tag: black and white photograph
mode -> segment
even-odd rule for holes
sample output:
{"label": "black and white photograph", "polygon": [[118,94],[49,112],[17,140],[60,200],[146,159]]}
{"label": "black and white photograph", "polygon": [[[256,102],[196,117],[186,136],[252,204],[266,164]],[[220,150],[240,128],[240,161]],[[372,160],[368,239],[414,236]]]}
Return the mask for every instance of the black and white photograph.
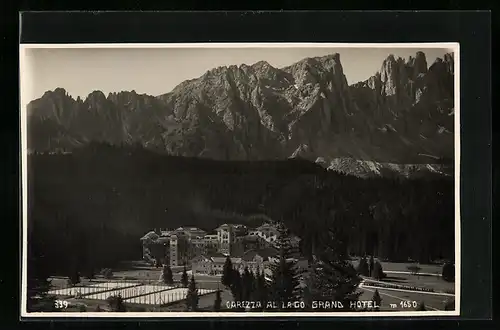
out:
{"label": "black and white photograph", "polygon": [[253,43],[201,44],[20,44],[22,191],[22,317],[112,317],[365,316],[425,316],[460,315],[460,257],[459,170],[460,166],[459,79],[459,45],[455,43],[401,44]]}

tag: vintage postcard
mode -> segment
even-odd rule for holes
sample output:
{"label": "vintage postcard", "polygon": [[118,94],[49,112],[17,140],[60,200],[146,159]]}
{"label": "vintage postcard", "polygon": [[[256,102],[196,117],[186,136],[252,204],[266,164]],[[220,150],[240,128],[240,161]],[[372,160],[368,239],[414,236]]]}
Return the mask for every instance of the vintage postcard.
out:
{"label": "vintage postcard", "polygon": [[112,44],[20,45],[22,184],[22,317],[148,317],[397,316],[460,315],[459,112],[459,45],[455,43],[408,44],[282,44]]}

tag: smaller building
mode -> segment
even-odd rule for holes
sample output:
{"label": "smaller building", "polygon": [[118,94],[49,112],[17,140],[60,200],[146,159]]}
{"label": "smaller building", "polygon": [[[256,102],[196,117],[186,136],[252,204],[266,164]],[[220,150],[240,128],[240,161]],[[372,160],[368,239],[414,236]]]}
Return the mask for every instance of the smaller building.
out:
{"label": "smaller building", "polygon": [[[269,267],[271,257],[277,255],[277,250],[272,248],[268,248],[266,249],[254,250],[246,252],[242,257],[232,257],[230,258],[233,268],[241,273],[247,268],[254,273],[260,272]],[[222,254],[216,253],[218,254],[198,256],[192,260],[192,268],[193,274],[218,275],[222,276],[227,257]]]}
{"label": "smaller building", "polygon": [[[193,274],[218,275],[222,275],[227,256],[220,253],[213,253],[215,254],[198,256],[193,259],[191,264],[192,268]],[[239,270],[242,262],[242,258],[230,258],[234,269]]]}
{"label": "smaller building", "polygon": [[247,234],[249,235],[241,236],[236,238],[235,246],[236,246],[234,250],[241,252],[239,253],[244,253],[251,250],[258,250],[273,246],[270,243],[263,238],[257,235],[251,235],[251,233]]}
{"label": "smaller building", "polygon": [[265,224],[253,230],[250,230],[249,233],[250,236],[257,236],[262,238],[268,242],[271,243],[275,243],[279,235],[278,229],[273,225],[269,224]]}
{"label": "smaller building", "polygon": [[277,258],[279,252],[275,248],[269,247],[268,248],[252,250],[248,251],[244,254],[242,258],[242,262],[240,266],[243,269],[248,268],[248,270],[254,273],[261,272],[269,268],[272,258]]}
{"label": "smaller building", "polygon": [[214,264],[210,257],[208,257],[203,255],[199,255],[192,260],[192,270],[193,274],[195,274],[214,275]]}

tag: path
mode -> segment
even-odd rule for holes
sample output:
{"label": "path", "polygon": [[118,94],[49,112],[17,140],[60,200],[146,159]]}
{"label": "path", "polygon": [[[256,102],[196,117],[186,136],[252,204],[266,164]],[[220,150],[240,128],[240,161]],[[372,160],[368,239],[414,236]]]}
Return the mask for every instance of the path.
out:
{"label": "path", "polygon": [[384,270],[384,273],[391,274],[404,274],[418,276],[433,276],[440,277],[443,275],[436,273],[424,273],[420,272],[416,273],[404,271],[388,271]]}
{"label": "path", "polygon": [[[399,302],[402,301],[409,301],[409,299],[407,298],[403,298],[393,295],[390,294],[383,291],[385,289],[376,288],[381,296],[389,297],[396,300],[396,305],[399,306]],[[360,286],[362,289],[373,293],[375,292],[375,288],[369,288],[365,286]],[[429,303],[424,303],[426,308],[436,311],[439,311],[440,309],[435,308],[429,305]],[[385,305],[387,306],[392,303],[391,301],[387,302],[383,300],[386,304]]]}

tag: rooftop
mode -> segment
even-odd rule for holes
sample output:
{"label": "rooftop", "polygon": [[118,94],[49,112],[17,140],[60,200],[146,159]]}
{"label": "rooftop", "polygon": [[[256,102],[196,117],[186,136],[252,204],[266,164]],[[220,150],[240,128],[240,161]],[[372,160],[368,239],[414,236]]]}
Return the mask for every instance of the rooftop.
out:
{"label": "rooftop", "polygon": [[153,231],[151,231],[147,233],[140,239],[143,240],[155,240],[159,238],[159,235]]}
{"label": "rooftop", "polygon": [[230,228],[237,229],[246,229],[247,227],[246,225],[240,224],[223,224],[218,227],[215,229],[226,229]]}
{"label": "rooftop", "polygon": [[276,256],[278,255],[278,251],[276,249],[272,248],[267,248],[263,249],[253,250],[248,251],[243,255],[242,259],[246,261],[250,261],[253,260],[256,255],[258,255],[265,259],[267,259],[270,257]]}
{"label": "rooftop", "polygon": [[188,227],[180,227],[175,230],[177,231],[205,231],[201,229],[200,228],[187,226]]}

